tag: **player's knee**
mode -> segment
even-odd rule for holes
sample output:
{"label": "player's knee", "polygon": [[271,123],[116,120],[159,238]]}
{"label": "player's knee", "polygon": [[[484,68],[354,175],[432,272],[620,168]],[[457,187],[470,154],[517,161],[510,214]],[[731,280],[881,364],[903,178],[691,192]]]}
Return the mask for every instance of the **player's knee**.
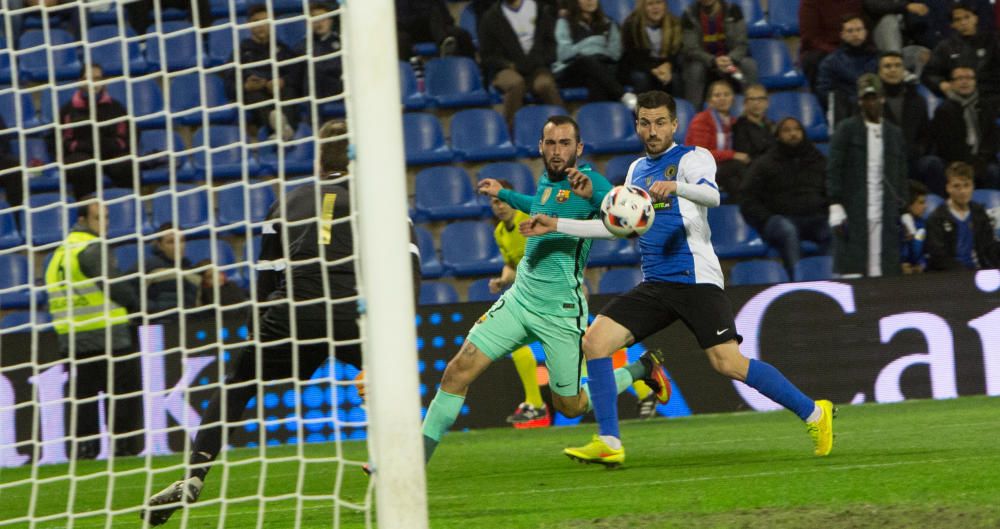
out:
{"label": "player's knee", "polygon": [[581,344],[581,346],[587,359],[603,358],[609,356],[613,351],[608,346],[602,338],[589,332],[584,335]]}
{"label": "player's knee", "polygon": [[568,418],[575,418],[585,413],[586,409],[585,402],[581,397],[577,396],[569,398],[564,397],[554,396],[553,401],[554,406],[560,413]]}

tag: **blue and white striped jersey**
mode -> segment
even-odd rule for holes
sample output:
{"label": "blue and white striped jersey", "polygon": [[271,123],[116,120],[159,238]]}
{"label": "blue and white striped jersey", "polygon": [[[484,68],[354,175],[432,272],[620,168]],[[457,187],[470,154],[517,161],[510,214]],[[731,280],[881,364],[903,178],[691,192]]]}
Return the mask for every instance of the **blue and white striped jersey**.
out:
{"label": "blue and white striped jersey", "polygon": [[712,155],[705,148],[673,144],[665,153],[653,158],[646,156],[638,159],[631,164],[625,182],[647,190],[657,181],[678,181],[677,195],[671,195],[669,202],[655,204],[656,214],[652,227],[639,238],[639,243],[644,281],[687,283],[708,283],[723,288],[724,279],[719,262],[711,242],[711,234],[707,217],[707,208],[717,206],[721,200],[715,180],[716,164]]}

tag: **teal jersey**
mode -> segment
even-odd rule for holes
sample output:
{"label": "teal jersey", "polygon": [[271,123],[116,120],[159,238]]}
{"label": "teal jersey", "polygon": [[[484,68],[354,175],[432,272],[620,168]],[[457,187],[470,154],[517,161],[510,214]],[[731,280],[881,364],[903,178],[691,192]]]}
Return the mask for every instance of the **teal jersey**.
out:
{"label": "teal jersey", "polygon": [[[556,232],[543,235],[528,238],[524,256],[518,266],[516,278],[512,291],[524,306],[537,313],[561,316],[587,316],[586,300],[582,292],[583,272],[589,256],[592,241]],[[555,217],[583,220],[597,218],[601,202],[612,186],[603,176],[585,164],[577,168],[592,180],[594,192],[590,200],[586,200],[573,193],[568,180],[550,181],[546,172],[542,175],[534,198],[505,189],[497,196],[516,209],[532,214],[544,214]]]}

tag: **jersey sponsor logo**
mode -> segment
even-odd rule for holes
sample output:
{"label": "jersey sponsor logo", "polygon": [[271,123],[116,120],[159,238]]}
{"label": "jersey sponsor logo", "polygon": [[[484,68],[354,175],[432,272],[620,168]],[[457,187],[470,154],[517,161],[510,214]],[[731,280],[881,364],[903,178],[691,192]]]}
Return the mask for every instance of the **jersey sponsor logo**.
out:
{"label": "jersey sponsor logo", "polygon": [[573,309],[577,306],[575,304],[571,303],[565,303],[562,305],[564,309]]}
{"label": "jersey sponsor logo", "polygon": [[570,197],[571,191],[566,189],[557,191],[556,200],[559,203],[563,203],[567,201]]}
{"label": "jersey sponsor logo", "polygon": [[540,204],[544,205],[550,197],[551,196],[552,188],[546,188],[543,193],[540,200]]}

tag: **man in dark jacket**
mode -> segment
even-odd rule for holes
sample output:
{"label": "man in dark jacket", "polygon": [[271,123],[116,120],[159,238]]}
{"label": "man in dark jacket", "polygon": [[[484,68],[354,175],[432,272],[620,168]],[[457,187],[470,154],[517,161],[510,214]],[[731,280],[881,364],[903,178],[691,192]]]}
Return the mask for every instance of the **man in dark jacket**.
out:
{"label": "man in dark jacket", "polygon": [[[310,7],[310,15],[312,19],[313,36],[311,54],[318,59],[312,62],[313,67],[311,72],[309,66],[302,66],[301,71],[301,79],[297,88],[299,92],[305,92],[312,87],[311,95],[320,99],[342,93],[343,89],[341,56],[332,56],[341,50],[340,34],[337,30],[339,23],[337,18],[330,15],[331,10],[328,5],[321,3],[313,3]],[[309,53],[307,36],[295,49],[295,54],[300,56]]]}
{"label": "man in dark jacket", "polygon": [[1000,245],[989,217],[983,206],[971,200],[974,187],[972,166],[963,162],[953,162],[946,170],[948,200],[937,208],[927,220],[924,248],[928,255],[928,270],[992,269],[1000,267]]}
{"label": "man in dark jacket", "polygon": [[801,41],[800,46],[800,61],[804,72],[814,92],[816,78],[820,62],[840,45],[841,22],[845,16],[862,13],[862,0],[841,0],[833,2],[826,0],[800,0],[799,19]]}
{"label": "man in dark jacket", "polygon": [[698,0],[686,8],[681,18],[682,38],[683,78],[686,97],[696,109],[701,108],[706,88],[715,80],[728,79],[733,87],[755,83],[757,79],[757,64],[750,55],[746,21],[739,6],[722,0]]}
{"label": "man in dark jacket", "polygon": [[931,126],[934,132],[932,143],[934,154],[943,159],[944,164],[961,160],[973,166],[979,187],[995,188],[1000,186],[1000,169],[997,165],[996,157],[1000,144],[1000,130],[996,122],[998,111],[995,101],[983,98],[977,88],[976,73],[971,67],[959,66],[951,71],[950,90],[946,98],[935,111]]}
{"label": "man in dark jacket", "polygon": [[754,84],[746,87],[742,114],[733,125],[733,151],[747,153],[752,162],[769,150],[775,143],[776,124],[766,116],[769,105],[769,98],[766,88],[760,84]]}
{"label": "man in dark jacket", "polygon": [[[515,112],[522,106],[525,94],[529,90],[546,104],[559,105],[563,104],[555,79],[549,67],[556,61],[555,15],[547,5],[533,0],[502,0],[495,3],[483,16],[479,23],[479,36],[482,67],[493,86],[503,92],[503,111],[508,124],[512,124]],[[516,22],[516,29],[512,24],[512,20]]]}
{"label": "man in dark jacket", "polygon": [[192,263],[184,256],[185,248],[185,238],[183,233],[175,229],[174,224],[169,223],[159,226],[159,238],[153,242],[151,254],[145,259],[145,287],[147,295],[146,312],[162,318],[177,321],[180,309],[195,307],[201,278],[198,274],[186,272],[192,268]]}
{"label": "man in dark jacket", "polygon": [[922,82],[939,96],[944,96],[952,90],[949,77],[953,69],[959,65],[972,66],[979,81],[980,92],[985,96],[1000,96],[1000,44],[995,34],[982,33],[978,28],[978,16],[969,7],[962,4],[956,4],[951,10],[952,26],[956,32],[939,43],[932,52],[931,57],[922,74]]}
{"label": "man in dark jacket", "polygon": [[834,272],[846,276],[888,276],[900,274],[899,249],[899,215],[908,204],[905,150],[901,129],[881,118],[884,100],[880,79],[874,74],[864,74],[857,82],[861,114],[846,119],[838,125],[830,143],[830,152],[827,167],[827,193],[830,201],[829,222],[834,231]]}
{"label": "man in dark jacket", "polygon": [[399,59],[405,61],[412,55],[412,47],[417,42],[432,42],[438,45],[441,56],[458,55],[474,57],[476,51],[471,35],[461,27],[456,26],[445,0],[395,0],[398,49]]}
{"label": "man in dark jacket", "polygon": [[[101,163],[104,175],[109,176],[114,187],[134,188],[132,165],[129,160],[120,158],[131,154],[130,133],[130,119],[120,119],[128,115],[122,104],[112,98],[103,85],[103,69],[97,65],[92,65],[89,69],[85,69],[80,79],[85,83],[60,110],[63,159],[64,165],[96,160]],[[66,170],[66,181],[72,185],[77,200],[94,193],[97,188],[97,179],[102,172],[93,162]],[[93,121],[98,122],[97,137],[93,135]],[[102,163],[116,159],[113,163]]]}
{"label": "man in dark jacket", "polygon": [[908,166],[912,172],[921,156],[926,154],[930,138],[929,118],[926,101],[917,91],[916,84],[904,81],[906,72],[902,55],[897,52],[881,52],[878,65],[878,72],[885,94],[885,104],[883,111],[884,118],[902,129],[906,149]]}
{"label": "man in dark jacket", "polygon": [[743,188],[744,199],[740,211],[748,223],[756,229],[767,243],[779,251],[789,278],[794,278],[795,267],[800,258],[800,240],[815,241],[823,255],[828,252],[831,234],[827,220],[826,173],[826,159],[805,135],[803,126],[797,119],[789,117],[780,121],[777,130],[777,143],[753,164]]}
{"label": "man in dark jacket", "polygon": [[820,63],[816,83],[816,95],[820,103],[827,112],[828,118],[832,113],[834,125],[855,112],[857,99],[854,97],[856,80],[863,74],[877,72],[878,53],[868,40],[868,33],[863,18],[859,15],[849,15],[841,23],[841,45]]}

